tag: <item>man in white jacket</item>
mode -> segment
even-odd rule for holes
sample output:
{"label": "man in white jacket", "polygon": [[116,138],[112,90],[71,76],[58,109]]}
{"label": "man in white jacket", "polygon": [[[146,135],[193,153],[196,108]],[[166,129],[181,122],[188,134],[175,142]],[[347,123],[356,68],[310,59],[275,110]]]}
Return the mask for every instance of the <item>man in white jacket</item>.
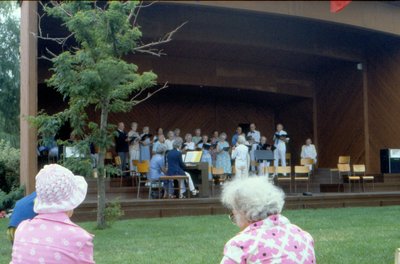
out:
{"label": "man in white jacket", "polygon": [[277,124],[276,131],[276,132],[273,138],[275,148],[274,153],[274,165],[275,167],[279,166],[279,160],[281,164],[281,166],[286,166],[286,145],[289,141],[289,138],[287,132],[283,130],[283,125],[281,124]]}
{"label": "man in white jacket", "polygon": [[238,137],[237,143],[237,147],[233,147],[233,152],[232,150],[231,158],[235,160],[235,169],[236,173],[235,177],[242,178],[246,178],[248,177],[250,161],[249,150],[249,148],[245,145],[246,141],[245,137],[241,135],[241,136]]}

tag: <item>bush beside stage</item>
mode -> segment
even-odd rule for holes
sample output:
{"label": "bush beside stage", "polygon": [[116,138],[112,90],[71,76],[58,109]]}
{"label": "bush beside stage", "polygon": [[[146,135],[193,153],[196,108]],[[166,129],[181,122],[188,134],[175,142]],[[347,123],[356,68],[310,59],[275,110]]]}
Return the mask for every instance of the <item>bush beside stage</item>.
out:
{"label": "bush beside stage", "polygon": [[[167,218],[127,220],[116,222],[111,229],[103,230],[94,230],[95,223],[91,221],[79,224],[95,235],[95,259],[97,264],[128,263],[172,263],[176,264],[185,263],[219,263],[225,242],[238,232],[238,228],[231,224],[226,214],[216,216],[182,217]],[[311,210],[292,210],[283,212],[291,221],[311,233],[314,238],[316,254],[318,263],[336,264],[371,263],[393,263],[395,249],[399,247],[398,240],[398,216],[400,212],[400,206],[390,206],[386,207],[358,208],[323,209]],[[3,234],[0,238],[0,263],[9,263],[11,247]],[[8,221],[0,218],[0,229],[5,231]]]}

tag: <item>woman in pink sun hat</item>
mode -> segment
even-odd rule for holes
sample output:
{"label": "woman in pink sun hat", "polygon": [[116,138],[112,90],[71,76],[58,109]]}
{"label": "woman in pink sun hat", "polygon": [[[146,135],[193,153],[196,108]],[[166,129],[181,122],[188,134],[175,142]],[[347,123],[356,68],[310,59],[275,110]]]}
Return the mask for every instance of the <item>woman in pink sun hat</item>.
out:
{"label": "woman in pink sun hat", "polygon": [[85,198],[87,191],[87,184],[85,180],[82,176],[76,176],[69,170],[57,164],[51,164],[44,167],[40,171],[36,177],[36,186],[37,198],[34,205],[34,210],[38,215],[31,220],[23,221],[18,227],[16,231],[12,254],[12,260],[10,264],[25,263],[44,263],[48,264],[57,263],[67,264],[78,263],[95,263],[93,259],[93,236],[70,220],[74,209],[80,205]]}

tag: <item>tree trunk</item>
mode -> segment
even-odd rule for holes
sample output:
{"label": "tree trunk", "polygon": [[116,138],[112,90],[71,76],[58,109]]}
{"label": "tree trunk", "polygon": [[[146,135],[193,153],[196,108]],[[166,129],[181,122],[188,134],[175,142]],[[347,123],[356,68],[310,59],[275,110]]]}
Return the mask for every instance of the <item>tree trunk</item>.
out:
{"label": "tree trunk", "polygon": [[[103,229],[107,227],[105,216],[106,195],[105,194],[105,168],[104,164],[106,152],[105,146],[100,146],[99,153],[98,173],[97,184],[98,195],[97,214],[97,229]],[[107,137],[108,113],[108,109],[107,105],[103,105],[101,113],[100,129],[102,137]]]}

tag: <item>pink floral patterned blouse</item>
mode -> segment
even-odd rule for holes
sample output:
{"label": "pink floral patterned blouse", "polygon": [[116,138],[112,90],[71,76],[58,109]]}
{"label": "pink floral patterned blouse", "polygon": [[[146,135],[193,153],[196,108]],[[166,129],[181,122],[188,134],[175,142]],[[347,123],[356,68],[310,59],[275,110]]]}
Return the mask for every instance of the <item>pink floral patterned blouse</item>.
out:
{"label": "pink floral patterned blouse", "polygon": [[296,264],[311,264],[316,263],[313,239],[310,234],[304,231],[296,225],[291,224],[287,218],[281,215],[273,215],[263,220],[250,225],[233,238],[225,245],[223,258],[220,264],[231,264],[260,263],[264,264],[269,263]]}
{"label": "pink floral patterned blouse", "polygon": [[93,236],[80,227],[73,223],[65,213],[54,213],[50,214],[40,214],[31,220],[23,221],[17,228],[13,245],[12,260],[10,264],[27,263],[31,264],[35,263],[42,264],[51,264],[55,263],[66,264],[78,263],[83,264],[91,264],[95,263],[93,259]]}

